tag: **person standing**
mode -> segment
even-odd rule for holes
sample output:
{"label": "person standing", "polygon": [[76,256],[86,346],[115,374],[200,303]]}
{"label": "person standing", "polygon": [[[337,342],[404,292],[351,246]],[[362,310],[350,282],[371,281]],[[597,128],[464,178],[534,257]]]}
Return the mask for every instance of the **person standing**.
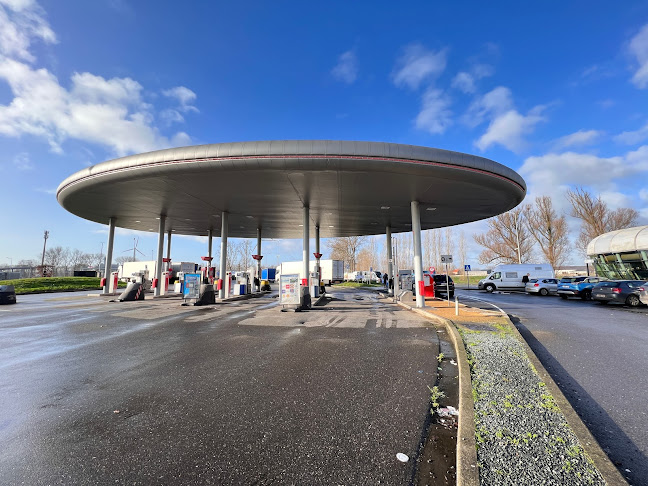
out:
{"label": "person standing", "polygon": [[530,274],[528,273],[522,277],[522,283],[526,285],[529,281],[529,278]]}

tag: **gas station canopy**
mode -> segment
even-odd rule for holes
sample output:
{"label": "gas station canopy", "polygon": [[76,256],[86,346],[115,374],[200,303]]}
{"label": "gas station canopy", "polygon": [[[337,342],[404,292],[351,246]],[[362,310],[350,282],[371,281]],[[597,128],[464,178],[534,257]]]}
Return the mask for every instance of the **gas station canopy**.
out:
{"label": "gas station canopy", "polygon": [[101,163],[75,173],[62,182],[57,191],[57,199],[64,208],[82,218],[104,224],[112,218],[118,227],[144,231],[157,231],[160,215],[166,216],[166,231],[187,235],[205,235],[211,229],[214,236],[220,236],[222,211],[229,214],[229,237],[255,238],[260,227],[264,238],[302,238],[303,207],[309,207],[311,226],[319,226],[322,238],[361,235],[384,234],[388,225],[393,233],[412,231],[411,201],[419,201],[421,229],[444,227],[488,218],[510,210],[522,201],[526,192],[525,181],[514,171],[489,159],[440,149],[388,143],[348,141],[299,140],[247,142],[204,145],[162,150],[119,158]]}

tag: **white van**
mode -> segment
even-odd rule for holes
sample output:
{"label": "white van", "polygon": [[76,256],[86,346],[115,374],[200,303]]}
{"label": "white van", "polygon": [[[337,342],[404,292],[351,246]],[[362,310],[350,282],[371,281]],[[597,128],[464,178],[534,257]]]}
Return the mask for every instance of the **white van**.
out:
{"label": "white van", "polygon": [[496,266],[489,275],[478,283],[478,288],[491,292],[495,290],[524,290],[525,284],[522,280],[524,276],[528,274],[529,279],[548,278],[555,278],[554,270],[550,264],[501,264]]}

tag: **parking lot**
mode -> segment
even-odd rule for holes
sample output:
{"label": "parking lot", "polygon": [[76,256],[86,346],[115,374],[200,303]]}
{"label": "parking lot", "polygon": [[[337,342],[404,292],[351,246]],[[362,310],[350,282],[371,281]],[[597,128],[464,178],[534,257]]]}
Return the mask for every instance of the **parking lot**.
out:
{"label": "parking lot", "polygon": [[[83,294],[20,296],[18,304],[1,309],[0,398],[0,484],[102,484],[112,482],[136,484],[206,483],[231,484],[409,484],[429,412],[429,386],[435,383],[441,332],[423,318],[366,292],[335,290],[328,305],[309,312],[281,313],[273,297],[207,307],[183,307],[169,298],[117,304]],[[396,459],[396,453],[405,453],[412,459],[405,464]]]}

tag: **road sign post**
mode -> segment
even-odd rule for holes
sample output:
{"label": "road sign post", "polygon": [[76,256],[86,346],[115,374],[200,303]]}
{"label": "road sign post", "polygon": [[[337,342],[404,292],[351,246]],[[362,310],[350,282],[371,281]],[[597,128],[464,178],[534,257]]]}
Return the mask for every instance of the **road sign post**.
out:
{"label": "road sign post", "polygon": [[470,283],[469,276],[468,272],[471,270],[471,266],[469,265],[464,265],[464,272],[467,280],[468,290],[470,287]]}
{"label": "road sign post", "polygon": [[453,256],[451,255],[441,255],[441,262],[445,264],[446,276],[446,289],[447,301],[449,307],[450,305],[449,282],[449,279],[448,264],[453,262]]}

